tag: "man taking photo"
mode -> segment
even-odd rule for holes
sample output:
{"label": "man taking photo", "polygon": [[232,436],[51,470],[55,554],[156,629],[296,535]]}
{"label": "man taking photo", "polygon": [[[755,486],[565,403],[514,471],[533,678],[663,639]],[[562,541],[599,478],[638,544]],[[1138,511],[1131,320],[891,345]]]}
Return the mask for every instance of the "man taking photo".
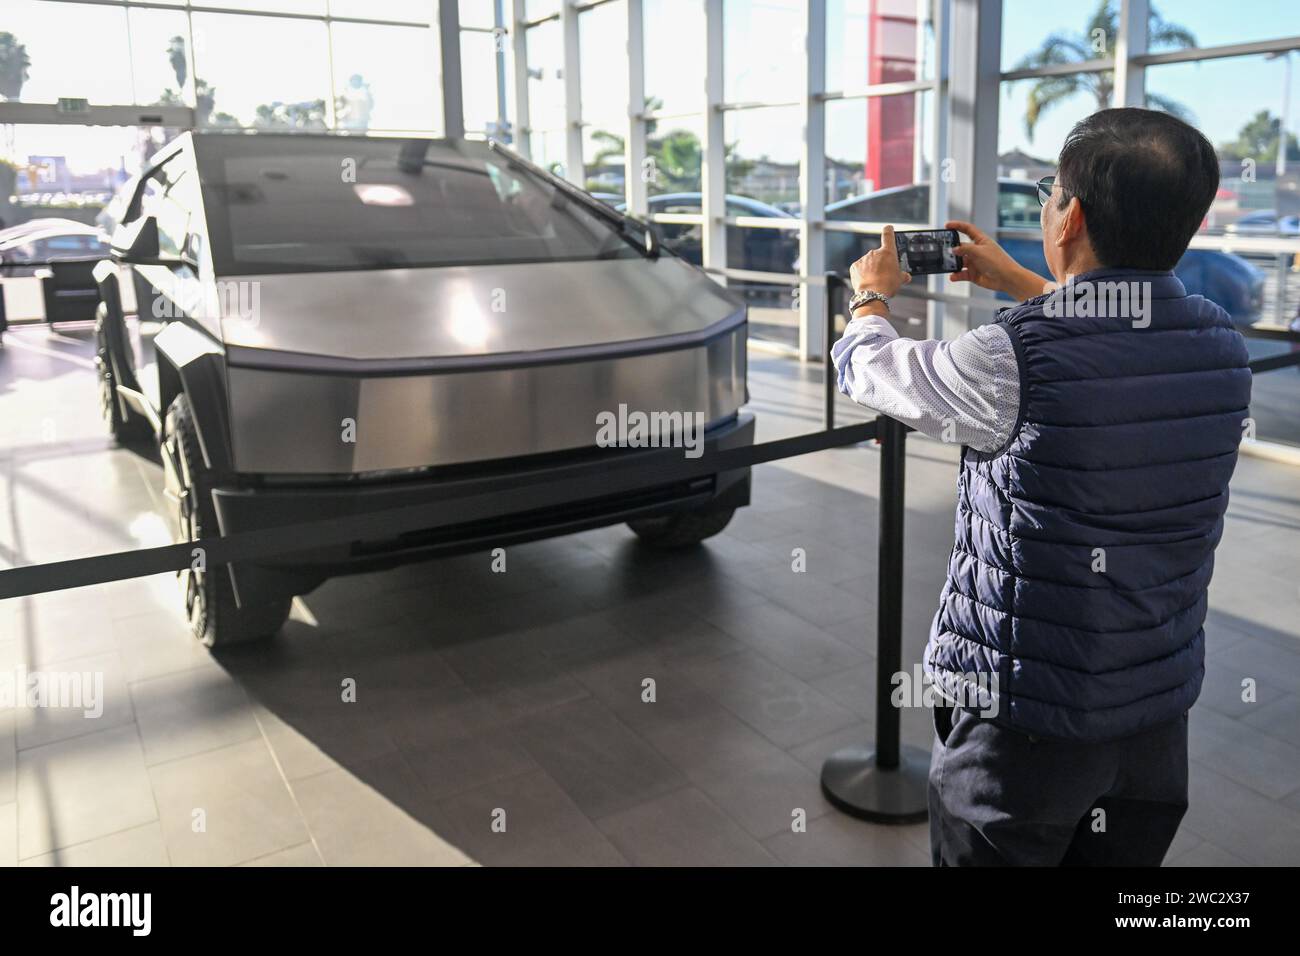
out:
{"label": "man taking photo", "polygon": [[1187,715],[1202,685],[1207,592],[1252,387],[1246,346],[1223,309],[1200,296],[1189,296],[1173,271],[1215,197],[1220,177],[1214,148],[1198,131],[1166,113],[1131,108],[1102,110],[1074,126],[1059,157],[1058,174],[1039,183],[1044,251],[1054,283],[1019,266],[989,237],[967,222],[948,222],[972,241],[958,247],[964,268],[951,277],[1024,300],[952,342],[900,340],[887,321],[887,301],[911,278],[899,270],[892,229],[852,269],[852,321],[831,352],[842,392],[931,436],[963,445],[957,488],[956,539],[925,654],[925,670],[951,705],[938,708],[929,788],[932,853],[935,865],[1159,865],[1187,808]]}

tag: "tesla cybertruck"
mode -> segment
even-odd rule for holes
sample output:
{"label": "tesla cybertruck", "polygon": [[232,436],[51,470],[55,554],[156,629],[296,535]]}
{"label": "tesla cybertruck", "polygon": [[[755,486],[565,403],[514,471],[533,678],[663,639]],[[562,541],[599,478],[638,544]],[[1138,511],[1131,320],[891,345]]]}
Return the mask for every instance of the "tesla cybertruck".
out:
{"label": "tesla cybertruck", "polygon": [[[112,256],[95,269],[102,300],[96,329],[102,412],[119,443],[158,442],[179,542],[421,504],[471,493],[500,499],[491,520],[457,520],[291,556],[182,571],[182,591],[193,631],[208,646],[267,638],[284,624],[293,596],[307,593],[329,577],[624,522],[653,546],[685,547],[719,532],[751,494],[748,468],[601,497],[577,488],[564,503],[539,510],[522,495],[533,479],[558,481],[604,456],[664,455],[664,451],[607,448],[597,423],[637,412],[659,433],[623,442],[643,449],[683,443],[676,423],[703,424],[693,456],[753,443],[754,421],[746,412],[746,308],[735,296],[660,246],[654,232],[494,143],[449,139],[407,139],[288,134],[185,134],[159,152],[133,186],[112,239]],[[125,321],[119,281],[137,287],[139,323]]]}

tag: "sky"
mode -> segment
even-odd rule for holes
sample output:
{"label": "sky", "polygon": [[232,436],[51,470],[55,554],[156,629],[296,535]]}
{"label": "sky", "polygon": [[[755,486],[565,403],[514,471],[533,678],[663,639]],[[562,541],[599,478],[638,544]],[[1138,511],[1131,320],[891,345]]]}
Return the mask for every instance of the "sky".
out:
{"label": "sky", "polygon": [[[1256,56],[1200,63],[1152,67],[1147,70],[1147,91],[1171,97],[1190,109],[1195,123],[1215,144],[1234,139],[1244,122],[1262,108],[1280,114],[1285,67],[1282,62]],[[1300,0],[1165,0],[1153,4],[1166,21],[1188,28],[1202,47],[1300,35]],[[1002,69],[1012,69],[1024,54],[1037,47],[1048,35],[1060,31],[1082,34],[1093,8],[1090,3],[1046,4],[1038,0],[1004,0]],[[1016,148],[1047,158],[1057,153],[1071,124],[1099,107],[1092,97],[1080,96],[1047,115],[1031,140],[1018,119],[1023,116],[1028,84],[1005,84],[1000,102],[999,147],[1003,152]],[[1300,127],[1300,53],[1292,53],[1290,128]]]}

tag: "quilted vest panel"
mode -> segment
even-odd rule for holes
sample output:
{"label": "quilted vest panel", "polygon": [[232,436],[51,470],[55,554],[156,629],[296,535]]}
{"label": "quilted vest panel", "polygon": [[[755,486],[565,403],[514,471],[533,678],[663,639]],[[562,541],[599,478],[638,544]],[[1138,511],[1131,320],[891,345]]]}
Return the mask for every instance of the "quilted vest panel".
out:
{"label": "quilted vest panel", "polygon": [[[1197,698],[1202,680],[1207,591],[1251,391],[1245,343],[1222,308],[1199,296],[1189,297],[1174,274],[1105,269],[1079,277],[1065,294],[1042,296],[999,312],[1021,363],[1021,412],[1006,448],[990,455],[964,448],[960,472],[954,547],[925,657],[926,670],[954,698],[976,681],[995,692],[988,714],[996,721],[1039,737],[1098,741],[1126,736],[1183,714]],[[1139,319],[1119,307],[1111,283],[1125,283],[1148,304]]]}

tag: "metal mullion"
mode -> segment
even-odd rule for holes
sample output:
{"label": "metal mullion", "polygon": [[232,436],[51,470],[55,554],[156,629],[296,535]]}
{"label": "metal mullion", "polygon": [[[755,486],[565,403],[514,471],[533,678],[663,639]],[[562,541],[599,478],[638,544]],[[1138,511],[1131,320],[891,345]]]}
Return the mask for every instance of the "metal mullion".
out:
{"label": "metal mullion", "polygon": [[1062,75],[1092,72],[1102,72],[1115,69],[1115,58],[1099,58],[1075,63],[1050,64],[1045,66],[1002,72],[999,77],[1003,81],[1012,81]]}
{"label": "metal mullion", "polygon": [[[944,119],[949,125],[949,148],[953,157],[962,157],[954,166],[948,196],[952,218],[968,221],[991,236],[997,232],[998,119],[1000,103],[1002,3],[979,3],[974,0],[953,0],[950,33],[962,41],[949,43],[948,111]],[[962,283],[960,293],[968,298],[971,308],[992,307],[993,294],[970,283]],[[969,311],[965,322],[957,325],[956,332],[969,325]]]}
{"label": "metal mullion", "polygon": [[143,106],[135,104],[113,104],[91,105],[88,113],[67,114],[58,112],[57,103],[0,102],[0,125],[26,126],[34,125],[97,126],[161,126],[180,129],[187,129],[196,127],[195,109],[188,106],[171,107]]}
{"label": "metal mullion", "polygon": [[704,0],[706,21],[705,121],[702,162],[703,264],[707,269],[723,269],[726,265],[725,195],[726,191],[724,112],[719,108],[723,101],[724,85],[723,63],[724,43],[723,0]]}
{"label": "metal mullion", "polygon": [[[329,96],[326,107],[327,128],[338,130],[336,81],[335,74],[334,49],[332,23],[326,22],[327,52],[327,64],[329,91]],[[326,8],[328,13],[329,7],[327,3]]]}
{"label": "metal mullion", "polygon": [[784,107],[789,108],[803,106],[803,101],[799,101],[778,101],[772,102],[750,101],[730,103],[726,102],[715,104],[713,108],[724,112],[753,110]]}
{"label": "metal mullion", "polygon": [[1146,53],[1133,57],[1134,61],[1143,66],[1158,65],[1245,56],[1292,50],[1300,50],[1300,35],[1269,40],[1225,45],[1204,48],[1190,48],[1154,53]]}
{"label": "metal mullion", "polygon": [[438,7],[438,26],[441,67],[441,76],[443,119],[443,134],[447,137],[464,137],[463,77],[461,59],[458,3],[453,0],[442,0]]}
{"label": "metal mullion", "polygon": [[546,23],[554,21],[559,21],[563,14],[559,11],[532,19],[525,18],[521,4],[518,21],[521,29],[528,29]]}
{"label": "metal mullion", "polygon": [[511,28],[509,32],[511,43],[511,65],[515,91],[514,146],[517,151],[531,159],[530,124],[530,112],[526,34],[524,23],[525,0],[511,0]]}
{"label": "metal mullion", "polygon": [[648,183],[645,175],[648,144],[647,127],[641,115],[645,100],[644,39],[643,0],[627,0],[626,11],[627,16],[628,94],[625,134],[625,172],[624,193],[628,211],[632,216],[645,217],[648,212]]}
{"label": "metal mullion", "polygon": [[742,228],[759,229],[779,229],[789,231],[797,231],[803,228],[803,222],[797,218],[785,218],[754,216],[724,216],[723,220],[726,225]]}
{"label": "metal mullion", "polygon": [[[803,111],[803,139],[800,163],[800,189],[801,216],[799,220],[800,268],[804,274],[821,276],[826,269],[825,235],[820,226],[825,217],[826,141],[825,103],[820,96],[825,87],[826,3],[814,0],[806,5],[805,22],[804,97],[800,105]],[[799,287],[799,349],[801,358],[825,360],[830,344],[825,339],[826,289],[824,284],[805,283]]]}
{"label": "metal mullion", "polygon": [[562,38],[562,58],[564,74],[565,158],[565,179],[580,187],[585,186],[585,168],[583,156],[583,136],[581,118],[581,87],[578,10],[572,2],[565,0],[561,8],[560,19]]}
{"label": "metal mullion", "polygon": [[[948,81],[950,36],[946,2],[935,3],[932,21],[935,33],[935,55],[933,88],[934,94],[930,118],[931,153],[932,161],[929,178],[930,186],[930,222],[935,225],[948,221],[948,186],[941,171],[948,154],[948,126],[942,119],[948,115],[949,101]],[[943,338],[944,314],[937,301],[929,300],[926,309],[927,324],[926,335],[930,338]],[[926,284],[927,293],[937,293],[941,283],[940,276],[930,276]]]}
{"label": "metal mullion", "polygon": [[1238,253],[1245,252],[1261,254],[1293,255],[1300,252],[1300,238],[1256,236],[1194,235],[1189,244],[1189,248],[1210,249],[1228,253]]}
{"label": "metal mullion", "polygon": [[879,234],[886,225],[907,225],[906,223],[838,220],[829,220],[822,223],[820,227],[825,231],[838,232],[847,232],[861,234]]}
{"label": "metal mullion", "polygon": [[1145,103],[1145,68],[1133,58],[1147,53],[1149,7],[1148,0],[1120,0],[1119,31],[1115,46],[1115,57],[1116,63],[1114,89],[1115,101],[1111,106],[1122,107],[1143,107]]}
{"label": "metal mullion", "polygon": [[[136,81],[136,69],[131,26],[132,17],[129,9],[124,9],[124,19],[126,34],[128,62],[130,77],[132,103],[138,103],[140,99]],[[179,94],[185,95],[182,89]]]}
{"label": "metal mullion", "polygon": [[920,92],[932,89],[936,82],[932,80],[917,80],[915,81],[902,81],[879,84],[870,84],[865,86],[836,91],[828,91],[817,94],[818,98],[823,101],[865,98],[875,96],[884,96]]}
{"label": "metal mullion", "polygon": [[772,273],[763,271],[738,269],[739,268],[723,267],[706,269],[710,274],[738,279],[743,281],[794,286],[798,286],[802,280],[800,275],[787,273]]}
{"label": "metal mullion", "polygon": [[427,29],[437,25],[431,21],[426,22],[369,18],[279,11],[248,10],[198,4],[183,6],[146,0],[68,0],[41,0],[42,3],[57,4],[86,4],[111,7],[118,9],[140,9],[241,16],[256,16],[316,22],[327,22],[423,28]]}
{"label": "metal mullion", "polygon": [[667,113],[659,111],[643,111],[637,113],[637,118],[646,121],[651,121],[662,122],[683,119],[701,119],[704,115],[701,110],[689,111],[674,113]]}
{"label": "metal mullion", "polygon": [[675,225],[701,225],[705,222],[703,215],[695,214],[655,213],[644,217],[650,222]]}
{"label": "metal mullion", "polygon": [[494,25],[491,32],[493,37],[493,53],[496,81],[497,117],[496,122],[498,135],[508,138],[507,132],[510,128],[510,120],[508,108],[508,98],[507,59],[504,45],[501,41],[500,36],[509,36],[505,12],[506,0],[493,0],[493,13]]}
{"label": "metal mullion", "polygon": [[[186,35],[189,43],[188,52],[189,58],[187,82],[190,88],[192,107],[192,122],[189,127],[195,130],[198,126],[197,84],[199,75],[197,53],[195,42],[192,11],[186,9]],[[180,90],[180,96],[185,97],[185,90]]]}

